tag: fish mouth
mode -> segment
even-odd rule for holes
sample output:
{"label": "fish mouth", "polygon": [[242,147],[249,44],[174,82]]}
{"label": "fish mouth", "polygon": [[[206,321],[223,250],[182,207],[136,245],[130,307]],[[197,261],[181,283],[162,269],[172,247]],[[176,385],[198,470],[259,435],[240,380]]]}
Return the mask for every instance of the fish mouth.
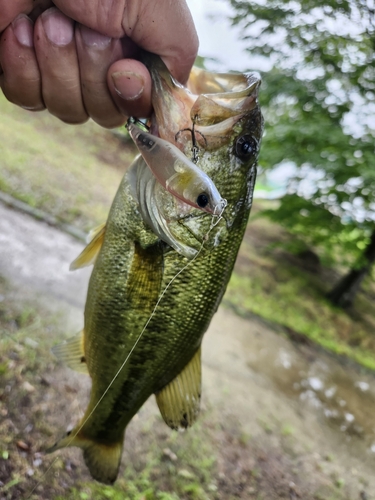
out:
{"label": "fish mouth", "polygon": [[258,73],[213,73],[193,66],[186,88],[176,81],[160,58],[154,54],[144,53],[143,61],[151,73],[152,81],[152,101],[154,112],[151,122],[151,132],[174,144],[186,153],[191,150],[194,143],[208,150],[216,149],[229,141],[231,137],[234,125],[258,105],[258,91],[261,81]]}

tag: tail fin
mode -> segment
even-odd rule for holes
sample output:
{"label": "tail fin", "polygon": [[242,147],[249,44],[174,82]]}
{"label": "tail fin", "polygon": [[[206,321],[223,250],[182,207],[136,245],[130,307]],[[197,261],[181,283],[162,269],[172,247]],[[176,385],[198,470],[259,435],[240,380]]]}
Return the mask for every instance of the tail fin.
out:
{"label": "tail fin", "polygon": [[72,446],[80,447],[83,451],[84,459],[92,477],[96,480],[102,483],[111,484],[116,480],[121,460],[123,445],[123,436],[119,442],[107,444],[102,443],[76,435],[73,430],[66,435],[53,446],[45,451],[51,453],[59,449]]}

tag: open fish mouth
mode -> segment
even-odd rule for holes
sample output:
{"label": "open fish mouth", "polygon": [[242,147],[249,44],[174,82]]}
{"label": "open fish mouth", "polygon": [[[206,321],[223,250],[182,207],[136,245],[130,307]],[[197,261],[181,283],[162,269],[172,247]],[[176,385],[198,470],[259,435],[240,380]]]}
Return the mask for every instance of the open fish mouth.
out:
{"label": "open fish mouth", "polygon": [[261,81],[258,73],[213,73],[193,66],[186,88],[182,86],[173,78],[164,64],[159,58],[146,54],[144,61],[150,72],[153,80],[152,100],[154,111],[150,132],[176,145],[186,154],[192,149],[192,142],[196,142],[196,146],[209,150],[217,149],[227,142],[235,124],[258,105],[257,98]]}
{"label": "open fish mouth", "polygon": [[[187,88],[176,81],[160,58],[150,53],[144,53],[143,61],[150,71],[153,83],[152,92],[153,116],[151,120],[150,135],[142,133],[145,137],[139,148],[144,160],[163,187],[162,191],[150,173],[141,166],[137,174],[138,182],[132,182],[142,216],[153,232],[185,257],[193,258],[197,253],[209,231],[212,239],[217,245],[221,238],[217,235],[228,227],[237,212],[237,202],[228,184],[228,177],[241,171],[242,182],[253,186],[253,178],[247,164],[256,161],[259,150],[262,127],[262,119],[257,100],[260,83],[259,75],[250,73],[213,73],[193,67]],[[186,160],[196,164],[195,171],[188,179],[186,165]],[[189,226],[190,235],[195,238],[188,243],[185,232],[181,230],[181,225]],[[201,217],[197,209],[203,210],[214,219]],[[175,147],[174,158],[180,156],[180,160],[174,161],[170,154]],[[160,160],[156,161],[156,153],[159,142]],[[203,188],[203,176],[207,177],[205,185],[208,189]],[[133,140],[138,135],[131,129]],[[230,215],[222,218],[229,211]],[[209,247],[206,239],[205,247]],[[250,197],[247,203],[251,204]]]}

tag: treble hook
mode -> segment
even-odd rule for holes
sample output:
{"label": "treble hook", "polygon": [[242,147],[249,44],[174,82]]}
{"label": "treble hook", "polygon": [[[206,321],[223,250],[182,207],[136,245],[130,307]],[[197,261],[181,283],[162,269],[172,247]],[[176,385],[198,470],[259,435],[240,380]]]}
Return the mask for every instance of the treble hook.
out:
{"label": "treble hook", "polygon": [[197,163],[198,159],[198,156],[199,148],[196,141],[195,132],[195,122],[198,115],[195,115],[193,121],[191,133],[192,135],[192,144],[193,162],[196,163]]}
{"label": "treble hook", "polygon": [[197,164],[199,157],[198,155],[199,151],[199,147],[196,140],[196,133],[197,133],[202,137],[205,142],[206,146],[207,145],[207,141],[203,134],[200,132],[195,130],[196,119],[198,118],[198,115],[195,115],[192,121],[192,128],[186,128],[181,130],[177,132],[175,136],[175,138],[176,142],[179,135],[179,134],[185,131],[189,131],[191,133],[192,139],[192,161]]}

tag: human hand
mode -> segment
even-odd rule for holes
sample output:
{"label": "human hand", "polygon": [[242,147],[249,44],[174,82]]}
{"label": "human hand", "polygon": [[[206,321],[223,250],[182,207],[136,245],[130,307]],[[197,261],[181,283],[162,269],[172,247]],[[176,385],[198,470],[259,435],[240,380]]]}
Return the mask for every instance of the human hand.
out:
{"label": "human hand", "polygon": [[184,0],[116,0],[54,0],[52,9],[50,0],[0,0],[0,63],[3,73],[0,77],[0,85],[8,100],[27,109],[38,110],[45,109],[67,123],[83,123],[89,116],[102,126],[115,127],[124,123],[127,116],[147,117],[151,112],[151,78],[145,66],[137,59],[140,47],[161,56],[175,78],[182,83],[186,81],[197,52],[198,40],[190,13]]}

